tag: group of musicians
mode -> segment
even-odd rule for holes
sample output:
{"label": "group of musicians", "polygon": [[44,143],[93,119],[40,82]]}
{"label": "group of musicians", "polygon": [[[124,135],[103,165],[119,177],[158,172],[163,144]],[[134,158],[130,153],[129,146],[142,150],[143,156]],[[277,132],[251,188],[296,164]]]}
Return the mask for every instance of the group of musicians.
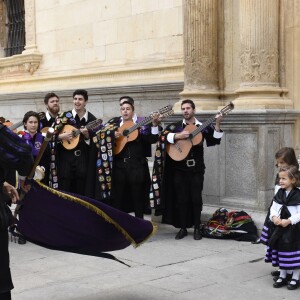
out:
{"label": "group of musicians", "polygon": [[[0,180],[1,188],[14,202],[19,198],[16,190],[9,182],[8,169],[16,169],[23,175],[25,166],[27,171],[32,163],[24,163],[25,156],[18,157],[21,150],[29,146],[33,158],[39,153],[43,139],[41,133],[52,127],[55,133],[50,141],[41,161],[45,171],[45,176],[42,182],[51,188],[67,192],[72,195],[81,195],[99,200],[122,211],[134,213],[136,218],[143,218],[144,214],[154,208],[156,215],[162,215],[162,221],[180,229],[174,238],[178,240],[188,235],[187,228],[194,226],[194,239],[199,241],[202,237],[200,228],[202,205],[202,193],[205,169],[203,140],[209,146],[219,145],[223,134],[220,125],[222,114],[218,114],[209,122],[202,123],[195,118],[195,103],[189,99],[181,101],[182,121],[168,125],[164,130],[160,125],[161,118],[173,108],[168,106],[145,118],[137,117],[133,99],[127,95],[120,98],[120,116],[111,119],[104,124],[86,109],[88,94],[86,90],[76,90],[73,94],[73,109],[60,114],[59,97],[54,93],[48,93],[44,100],[48,111],[43,115],[31,111],[26,113],[23,120],[24,131],[20,132],[24,145],[16,140],[15,153],[10,153],[12,135],[7,138],[8,144],[2,139],[0,145]],[[0,256],[0,299],[10,299],[10,291],[12,287],[8,258],[7,231],[0,226],[0,244],[4,252]],[[147,157],[151,157],[151,145],[156,143],[152,176],[149,172]],[[0,130],[4,125],[0,124]]]}
{"label": "group of musicians", "polygon": [[[195,103],[191,100],[183,100],[181,104],[183,120],[167,126],[164,130],[160,125],[162,114],[154,112],[146,118],[137,117],[134,105],[134,100],[129,96],[120,97],[120,116],[114,117],[104,124],[87,110],[88,94],[86,90],[76,90],[73,94],[73,109],[60,114],[59,97],[54,93],[48,93],[44,100],[47,110],[44,117],[36,116],[40,125],[37,131],[53,127],[55,132],[44,155],[45,176],[43,183],[53,188],[97,199],[120,210],[128,212],[134,212],[135,216],[141,218],[152,208],[159,214],[163,214],[163,222],[170,224],[180,229],[175,238],[182,239],[187,235],[187,228],[194,226],[194,240],[202,239],[200,228],[202,205],[202,193],[205,168],[203,150],[203,141],[206,140],[207,147],[220,144],[223,133],[220,128],[221,114],[216,115],[214,125],[210,124],[202,129],[199,133],[197,142],[191,138],[191,132],[203,124],[195,118]],[[153,173],[151,178],[149,171],[147,157],[151,156],[151,145],[156,143],[155,158]],[[37,144],[38,133],[31,136],[33,145]],[[179,159],[173,156],[171,149],[178,149]],[[187,145],[186,156],[181,158],[180,153]]]}

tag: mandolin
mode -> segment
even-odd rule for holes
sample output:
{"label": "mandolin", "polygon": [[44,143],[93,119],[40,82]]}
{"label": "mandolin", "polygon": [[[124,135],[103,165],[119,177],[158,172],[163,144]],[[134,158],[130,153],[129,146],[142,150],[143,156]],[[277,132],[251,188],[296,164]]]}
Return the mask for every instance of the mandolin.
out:
{"label": "mandolin", "polygon": [[152,114],[141,121],[137,123],[131,122],[133,121],[126,122],[120,127],[116,130],[122,133],[122,134],[119,138],[115,140],[115,143],[114,154],[119,154],[123,149],[127,142],[130,142],[134,140],[138,137],[138,133],[139,133],[137,129],[143,126],[152,122],[152,115],[158,113],[160,116],[160,118],[168,116],[173,114],[172,105],[168,105],[153,113]]}
{"label": "mandolin", "polygon": [[186,131],[190,132],[190,135],[188,139],[178,140],[173,144],[168,143],[166,149],[168,154],[172,159],[176,161],[180,161],[186,158],[191,150],[192,146],[199,144],[202,140],[203,137],[201,131],[202,131],[211,124],[213,123],[217,115],[220,114],[225,115],[229,113],[234,107],[234,105],[231,101],[230,104],[229,104],[222,109],[219,113],[212,117],[208,119],[208,120],[198,127],[194,125],[188,125],[183,129]]}
{"label": "mandolin", "polygon": [[[73,137],[71,141],[63,140],[61,142],[64,148],[68,150],[71,150],[75,148],[78,144],[80,139],[80,135],[81,131],[73,126],[68,124],[64,126],[61,132],[62,133],[72,132],[72,135]],[[88,130],[92,130],[98,129],[98,128],[102,123],[102,119],[97,119],[89,123],[84,127],[88,129]]]}

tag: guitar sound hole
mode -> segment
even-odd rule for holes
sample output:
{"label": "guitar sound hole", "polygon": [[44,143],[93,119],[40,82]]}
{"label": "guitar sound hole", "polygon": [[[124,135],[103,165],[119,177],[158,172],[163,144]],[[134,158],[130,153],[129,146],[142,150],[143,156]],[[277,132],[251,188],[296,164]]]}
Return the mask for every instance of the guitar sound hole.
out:
{"label": "guitar sound hole", "polygon": [[122,134],[124,135],[122,136],[128,136],[129,134],[129,130],[125,129]]}

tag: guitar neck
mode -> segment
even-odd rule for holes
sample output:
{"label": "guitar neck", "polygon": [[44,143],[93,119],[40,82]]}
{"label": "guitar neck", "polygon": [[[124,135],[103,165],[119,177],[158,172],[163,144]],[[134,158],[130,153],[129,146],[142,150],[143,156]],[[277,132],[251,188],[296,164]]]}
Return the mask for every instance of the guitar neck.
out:
{"label": "guitar neck", "polygon": [[[89,131],[89,129],[93,129],[93,127],[99,123],[100,123],[103,121],[99,119],[95,119],[97,120],[92,121],[85,126],[87,130],[88,129]],[[80,129],[77,129],[73,131],[73,137],[75,137],[79,135],[80,135],[81,131]]]}
{"label": "guitar neck", "polygon": [[145,125],[151,123],[152,119],[152,117],[148,116],[150,117],[147,117],[138,123],[135,124],[135,125],[128,129],[129,134],[131,133],[140,127]]}
{"label": "guitar neck", "polygon": [[21,126],[23,123],[23,121],[20,121],[18,122],[8,128],[11,130],[14,130]]}
{"label": "guitar neck", "polygon": [[97,119],[93,121],[92,121],[85,126],[87,129],[91,129],[96,125],[99,123],[102,123],[98,121],[102,121],[98,119]]}
{"label": "guitar neck", "polygon": [[[20,121],[8,127],[10,130],[14,130],[23,125],[23,121]],[[43,112],[39,112],[38,114],[40,118],[40,120],[44,119],[45,117],[45,113]]]}
{"label": "guitar neck", "polygon": [[[146,117],[141,121],[130,128],[128,130],[128,134],[132,133],[132,132],[140,127],[148,124],[152,122],[153,117],[151,116],[147,116],[149,117]],[[169,105],[158,110],[158,113],[161,114],[166,114],[168,112],[172,111],[172,107],[173,106]]]}
{"label": "guitar neck", "polygon": [[198,134],[204,129],[214,122],[215,118],[216,117],[212,117],[210,118],[204,122],[201,126],[197,127],[197,129],[196,129],[192,132],[191,133],[192,138],[193,138]]}

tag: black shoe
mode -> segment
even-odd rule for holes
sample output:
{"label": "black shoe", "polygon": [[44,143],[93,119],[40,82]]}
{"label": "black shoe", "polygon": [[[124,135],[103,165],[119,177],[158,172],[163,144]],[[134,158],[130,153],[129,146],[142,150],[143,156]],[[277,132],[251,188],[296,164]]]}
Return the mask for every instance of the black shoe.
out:
{"label": "black shoe", "polygon": [[[291,279],[291,280],[287,286],[287,289],[292,290],[293,290],[297,289],[300,285],[300,284],[299,280],[293,279]],[[294,284],[291,284],[292,283]]]}
{"label": "black shoe", "polygon": [[202,235],[201,231],[199,227],[198,227],[194,229],[194,240],[201,240],[202,239]]}
{"label": "black shoe", "polygon": [[183,239],[186,235],[187,237],[187,230],[185,228],[181,228],[179,232],[176,234],[175,238],[176,240]]}
{"label": "black shoe", "polygon": [[[292,274],[293,276],[292,272],[291,274],[287,274],[286,276],[286,280],[289,282],[292,278]],[[279,276],[275,276],[274,278],[273,276],[273,280],[274,282],[278,280]],[[278,271],[274,271],[272,272],[276,272]],[[277,272],[280,273],[280,271]]]}
{"label": "black shoe", "polygon": [[274,271],[272,271],[271,274],[273,277],[279,277],[280,273],[280,271],[278,270]]}
{"label": "black shoe", "polygon": [[279,277],[277,281],[275,283],[274,281],[273,287],[276,288],[280,288],[286,285],[288,285],[288,282],[286,278]]}
{"label": "black shoe", "polygon": [[22,244],[20,245],[26,244],[26,238],[25,240],[24,236],[20,235],[18,239],[18,244]]}

